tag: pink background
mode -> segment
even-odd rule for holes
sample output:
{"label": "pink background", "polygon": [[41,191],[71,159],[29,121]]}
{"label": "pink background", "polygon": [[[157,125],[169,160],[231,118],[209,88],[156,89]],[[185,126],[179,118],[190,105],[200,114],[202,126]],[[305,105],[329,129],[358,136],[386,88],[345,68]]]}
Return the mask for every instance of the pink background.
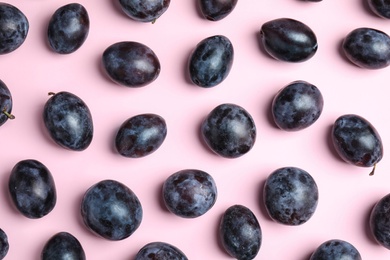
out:
{"label": "pink background", "polygon": [[[83,46],[76,52],[66,56],[53,53],[49,48],[46,39],[46,29],[51,16],[57,8],[71,2],[63,0],[8,0],[28,16],[30,28],[26,41],[18,50],[0,57],[0,77],[12,92],[14,103],[13,114],[17,117],[1,127],[0,192],[0,227],[8,234],[10,249],[6,259],[38,259],[45,242],[57,232],[67,231],[79,239],[89,259],[132,259],[141,247],[152,241],[163,241],[177,246],[191,259],[231,259],[220,246],[217,233],[221,215],[230,205],[241,204],[250,208],[257,217],[262,228],[263,240],[257,259],[275,259],[308,260],[311,253],[324,241],[336,238],[348,241],[358,249],[364,259],[390,259],[390,252],[376,243],[369,232],[368,222],[370,211],[376,202],[390,191],[390,161],[385,149],[390,145],[390,125],[387,120],[390,107],[388,93],[389,69],[375,70],[361,69],[346,60],[340,50],[341,41],[352,30],[359,27],[370,27],[389,32],[390,22],[377,17],[370,12],[363,0],[326,0],[316,3],[295,0],[239,1],[234,11],[226,18],[218,22],[210,22],[201,17],[195,0],[179,1],[172,0],[167,12],[153,25],[134,22],[124,15],[114,0],[78,0],[88,10],[91,24],[89,35]],[[94,235],[83,225],[80,214],[80,201],[86,190],[102,179],[115,179],[125,184],[135,192],[142,203],[144,215],[141,225],[132,236],[122,241],[112,242]],[[320,194],[317,210],[309,221],[298,227],[285,226],[272,221],[267,215],[261,199],[262,187],[267,176],[276,169],[285,166],[296,166],[308,171],[316,180]],[[227,159],[219,157],[206,148],[201,141],[199,131],[200,122],[215,106],[229,101],[245,108],[253,116],[258,132],[256,143],[250,152],[238,159]],[[86,102],[92,113],[95,129],[92,144],[84,152],[73,152],[59,147],[49,138],[43,126],[41,114],[49,92],[64,91],[75,93]],[[37,159],[50,169],[56,183],[58,200],[53,211],[41,219],[31,220],[21,215],[10,202],[7,186],[10,171],[17,162],[26,159]],[[377,167],[375,176],[368,176],[371,169],[352,166],[340,160],[331,146],[329,129],[338,116],[348,113],[362,115],[376,127],[384,142],[385,156]],[[197,219],[183,219],[168,212],[161,201],[161,185],[171,173],[187,168],[194,168],[206,171],[214,177],[218,188],[217,202],[209,212]],[[117,85],[108,79],[101,68],[101,54],[110,44],[125,40],[142,42],[152,48],[160,59],[162,70],[156,81],[144,88],[132,89]],[[312,59],[298,64],[285,63],[272,59],[259,48],[257,34],[263,22],[282,17],[290,17],[304,22],[316,33],[320,47]],[[290,82],[298,79],[305,80],[317,86],[324,96],[325,104],[322,115],[314,125],[300,132],[285,132],[275,127],[269,115],[270,103],[276,92]],[[236,51],[231,73],[223,83],[212,89],[203,89],[191,84],[186,77],[186,64],[191,51],[200,40],[216,34],[223,34],[231,40]],[[123,158],[114,151],[113,142],[118,127],[129,117],[146,112],[157,113],[166,119],[169,133],[163,144],[155,153],[140,159]]]}

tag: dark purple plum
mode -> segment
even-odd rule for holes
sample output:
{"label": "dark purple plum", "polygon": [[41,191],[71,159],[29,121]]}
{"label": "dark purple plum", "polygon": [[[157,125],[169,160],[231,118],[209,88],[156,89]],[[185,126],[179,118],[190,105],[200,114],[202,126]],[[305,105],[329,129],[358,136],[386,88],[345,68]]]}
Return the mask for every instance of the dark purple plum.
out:
{"label": "dark purple plum", "polygon": [[75,151],[81,151],[86,149],[92,141],[93,135],[93,123],[91,114],[89,109],[85,102],[75,95],[65,91],[54,93],[50,93],[52,95],[45,105],[43,113],[43,120],[47,130],[54,142],[64,148]]}
{"label": "dark purple plum", "polygon": [[136,42],[124,41],[126,42],[120,42],[113,44],[106,49],[103,54],[102,59],[103,66],[110,79],[120,85],[134,88],[146,86],[155,80],[159,75],[161,68],[159,60],[155,53],[146,45]]}
{"label": "dark purple plum", "polygon": [[257,255],[260,249],[262,241],[262,231],[259,223],[253,212],[248,208],[242,205],[233,205],[225,211],[222,217],[219,228],[219,236],[223,247],[229,255],[237,259],[246,260],[254,259]]}
{"label": "dark purple plum", "polygon": [[52,236],[45,244],[41,253],[41,260],[51,260],[55,259],[72,260],[85,260],[86,258],[84,250],[78,239],[71,234],[67,232],[59,232]]}
{"label": "dark purple plum", "polygon": [[234,9],[238,1],[239,0],[199,0],[199,3],[201,12],[205,18],[211,21],[218,21],[224,18],[230,14]]}
{"label": "dark purple plum", "polygon": [[146,156],[156,151],[161,146],[165,139],[167,134],[167,126],[165,120],[161,116],[154,114],[141,114],[127,119],[120,127],[115,138],[115,146],[118,153],[125,157],[138,158]]}
{"label": "dark purple plum", "polygon": [[216,86],[226,79],[233,65],[234,53],[233,45],[227,37],[220,35],[216,35],[204,39],[198,43],[190,55],[189,64],[189,74],[192,82],[201,87],[208,88]]}
{"label": "dark purple plum", "polygon": [[184,253],[179,249],[177,247],[167,243],[163,242],[151,242],[142,247],[137,254],[135,258],[135,260],[188,260],[188,259]]}
{"label": "dark purple plum", "polygon": [[47,167],[39,161],[31,159],[27,159],[18,162],[13,168],[10,175],[8,185],[10,195],[12,200],[18,211],[28,218],[35,219],[42,218],[51,212],[55,207],[57,198],[55,182],[51,173]]}
{"label": "dark purple plum", "polygon": [[0,80],[0,126],[4,124],[8,119],[14,119],[15,117],[11,114],[12,110],[13,101],[12,100],[12,96],[10,91],[4,82]]}
{"label": "dark purple plum", "polygon": [[12,52],[21,46],[24,42],[27,36],[29,29],[29,22],[27,18],[21,10],[14,6],[10,4],[6,3],[0,3],[0,54],[6,54]]}
{"label": "dark purple plum", "polygon": [[63,6],[57,9],[52,16],[49,22],[47,34],[50,47],[51,47],[54,52],[62,54],[69,54],[74,52],[81,47],[87,38],[89,32],[90,24],[89,16],[87,11],[83,5],[76,3],[72,3]]}
{"label": "dark purple plum", "polygon": [[369,224],[370,230],[375,240],[382,246],[390,250],[390,194],[387,194],[378,201],[373,208],[370,215]]}
{"label": "dark purple plum", "polygon": [[274,98],[272,104],[272,113],[274,121],[279,128],[288,131],[296,131],[304,129],[312,125],[320,116],[322,112],[324,103],[323,97],[319,89],[312,84],[305,81],[299,80],[290,83],[279,91]]}
{"label": "dark purple plum", "polygon": [[358,250],[350,243],[346,241],[338,239],[331,239],[323,243],[314,251],[309,260],[331,260],[340,259],[357,260],[361,260],[362,258]]}
{"label": "dark purple plum", "polygon": [[292,226],[296,226],[307,222],[313,215],[317,207],[319,196],[318,188],[316,183],[312,176],[308,172],[296,167],[284,167],[276,170],[270,174],[266,180],[263,191],[263,199],[267,212],[271,218],[273,220],[278,223]]}
{"label": "dark purple plum", "polygon": [[312,58],[317,51],[318,47],[317,39],[315,33],[305,24],[300,21],[289,18],[280,18],[271,20],[263,24],[260,31],[260,35],[261,41],[266,52],[275,59],[288,62],[302,62]]}
{"label": "dark purple plum", "polygon": [[349,34],[347,34],[343,41],[342,46],[343,51],[345,55],[351,62],[359,67],[367,69],[381,69],[386,67],[390,65],[390,37],[384,32],[376,29],[363,27],[352,30]]}
{"label": "dark purple plum", "polygon": [[170,0],[119,0],[120,5],[125,14],[135,21],[144,22],[150,22],[154,23],[162,14],[166,12],[170,4]]}
{"label": "dark purple plum", "polygon": [[8,236],[7,235],[1,228],[0,231],[0,259],[4,259],[7,254],[8,254],[9,248]]}
{"label": "dark purple plum", "polygon": [[212,151],[221,156],[227,158],[236,158],[245,154],[251,150],[256,140],[256,127],[252,116],[243,108],[237,105],[227,103],[219,105],[213,109],[203,121],[201,127],[201,134],[206,144]]}
{"label": "dark purple plum", "polygon": [[215,203],[217,198],[217,188],[214,180],[211,175],[203,171],[194,169],[185,169],[177,172],[168,177],[164,182],[162,191],[164,202],[169,211],[180,217],[187,218],[195,218],[203,215],[211,209]]}
{"label": "dark purple plum", "polygon": [[143,210],[140,201],[134,192],[129,188],[120,182],[113,180],[104,180],[95,184],[88,189],[83,197],[81,205],[81,214],[86,227],[95,234],[110,241],[117,241],[122,240],[132,235],[137,230],[141,223],[143,215]]}
{"label": "dark purple plum", "polygon": [[304,1],[311,2],[321,2],[323,0],[306,0]]}
{"label": "dark purple plum", "polygon": [[[332,141],[336,151],[343,160],[354,165],[364,167],[373,167],[383,158],[383,144],[380,135],[372,124],[364,118],[358,115],[350,114],[343,115],[337,118],[332,128]],[[373,170],[371,174],[374,174]]]}
{"label": "dark purple plum", "polygon": [[389,19],[390,19],[390,1],[388,0],[367,0],[369,8],[377,15],[382,18]]}

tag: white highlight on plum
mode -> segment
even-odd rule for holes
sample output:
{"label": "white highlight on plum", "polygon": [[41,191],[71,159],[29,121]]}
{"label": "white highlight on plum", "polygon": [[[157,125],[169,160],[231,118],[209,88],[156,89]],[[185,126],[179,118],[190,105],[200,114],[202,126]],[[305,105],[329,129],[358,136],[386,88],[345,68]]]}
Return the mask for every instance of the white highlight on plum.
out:
{"label": "white highlight on plum", "polygon": [[308,95],[303,95],[293,101],[294,106],[299,110],[302,109],[308,109],[315,106],[315,103],[313,99]]}
{"label": "white highlight on plum", "polygon": [[33,189],[33,193],[38,197],[42,199],[45,199],[47,196],[47,190],[44,183],[39,181],[35,182],[34,183],[32,189]]}
{"label": "white highlight on plum", "polygon": [[151,73],[154,71],[154,67],[150,65],[150,63],[142,59],[138,59],[133,61],[135,66],[137,69]]}
{"label": "white highlight on plum", "polygon": [[255,237],[256,233],[255,234],[256,230],[252,228],[249,224],[244,224],[241,228],[241,230],[240,228],[241,234],[242,236],[247,238],[251,238]]}
{"label": "white highlight on plum", "polygon": [[297,42],[301,42],[303,43],[309,41],[310,41],[310,40],[307,35],[303,34],[305,33],[294,32],[290,34],[292,39]]}
{"label": "white highlight on plum", "polygon": [[141,132],[139,138],[143,141],[147,141],[154,136],[156,136],[158,133],[159,132],[157,128],[156,127],[152,127],[152,128],[145,129],[145,130]]}
{"label": "white highlight on plum", "polygon": [[78,19],[75,17],[73,18],[71,18],[69,22],[67,28],[66,26],[66,31],[71,34],[76,32],[80,31],[81,27],[81,24],[80,24]]}
{"label": "white highlight on plum", "polygon": [[228,126],[237,136],[242,137],[246,137],[248,133],[247,129],[244,123],[240,123],[242,122],[235,120],[233,120],[229,122],[229,126]]}
{"label": "white highlight on plum", "polygon": [[389,52],[389,48],[388,44],[387,44],[384,42],[377,41],[379,42],[375,42],[372,46],[372,48],[375,52],[380,53],[382,53]]}
{"label": "white highlight on plum", "polygon": [[363,146],[368,149],[373,149],[375,146],[375,142],[376,144],[375,140],[374,136],[373,136],[369,134],[365,135],[364,135],[360,137],[359,138],[359,143]]}
{"label": "white highlight on plum", "polygon": [[67,123],[72,129],[79,130],[80,126],[79,117],[76,113],[68,113],[65,118]]}
{"label": "white highlight on plum", "polygon": [[115,215],[120,217],[124,217],[128,216],[128,211],[126,207],[120,203],[113,203],[110,208],[111,210],[114,214]]}

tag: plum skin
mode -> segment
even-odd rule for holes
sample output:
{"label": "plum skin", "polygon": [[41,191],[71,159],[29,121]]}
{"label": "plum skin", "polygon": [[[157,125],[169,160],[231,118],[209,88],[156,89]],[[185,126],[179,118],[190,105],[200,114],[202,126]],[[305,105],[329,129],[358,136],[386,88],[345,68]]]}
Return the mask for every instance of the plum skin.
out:
{"label": "plum skin", "polygon": [[201,134],[204,141],[211,150],[217,154],[225,158],[237,158],[245,154],[251,150],[256,140],[256,127],[252,117],[243,107],[230,103],[224,103],[214,108],[203,121],[201,125]]}

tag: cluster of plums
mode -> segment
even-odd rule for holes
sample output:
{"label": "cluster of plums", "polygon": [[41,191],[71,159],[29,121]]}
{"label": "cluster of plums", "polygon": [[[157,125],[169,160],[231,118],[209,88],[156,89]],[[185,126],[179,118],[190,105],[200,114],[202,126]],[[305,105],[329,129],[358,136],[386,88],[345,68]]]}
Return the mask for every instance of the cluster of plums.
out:
{"label": "cluster of plums", "polygon": [[[103,180],[90,187],[84,195],[80,209],[83,220],[87,228],[97,235],[109,240],[122,240],[132,235],[142,222],[142,204],[130,188],[114,180]],[[276,222],[287,225],[300,225],[309,220],[314,213],[318,202],[319,192],[315,181],[309,173],[297,167],[285,167],[273,171],[267,179],[263,191],[264,203],[270,217]],[[212,151],[225,158],[238,158],[251,150],[256,140],[256,127],[252,116],[242,107],[235,104],[225,103],[214,108],[205,118],[200,128],[202,139]],[[44,107],[42,117],[48,133],[54,142],[64,148],[75,151],[84,151],[93,140],[93,122],[91,113],[86,103],[73,93],[63,91],[51,94]],[[18,162],[11,171],[8,188],[14,205],[27,218],[40,218],[48,214],[56,205],[56,191],[55,182],[49,170],[39,161],[29,159]],[[217,187],[211,175],[198,169],[186,169],[170,175],[163,184],[162,197],[168,210],[178,216],[185,218],[195,218],[204,214],[212,208],[217,198]],[[108,76],[116,83],[133,88],[146,86],[157,79],[161,69],[158,57],[148,46],[138,42],[127,41],[111,44],[102,55],[102,64]],[[332,138],[335,149],[343,160],[354,165],[373,168],[383,158],[383,146],[379,133],[370,122],[358,115],[349,114],[340,116],[333,124]],[[275,123],[281,129],[287,131],[300,131],[314,124],[323,112],[324,100],[319,88],[304,80],[297,80],[286,85],[276,93],[270,109]],[[317,51],[318,45],[315,33],[306,25],[299,21],[288,18],[280,18],[263,23],[260,30],[260,40],[266,52],[277,60],[289,62],[303,62],[311,58]],[[225,35],[214,35],[199,42],[190,55],[188,63],[188,72],[193,84],[206,88],[215,87],[226,79],[233,64],[234,56],[233,45]],[[226,210],[221,219],[219,233],[223,246],[230,255],[238,259],[253,259],[260,249],[262,238],[261,227],[251,210],[242,205],[233,205]],[[167,134],[167,124],[161,116],[154,114],[140,114],[127,119],[118,129],[114,142],[118,154],[131,158],[144,157],[156,151],[163,143]],[[54,13],[48,25],[47,38],[52,51],[62,54],[70,54],[79,49],[87,38],[90,23],[87,11],[81,4],[73,3],[61,7]],[[342,45],[345,55],[355,64],[366,69],[377,69],[387,67],[390,63],[390,37],[383,32],[370,28],[357,28],[346,36]],[[0,24],[11,24],[15,26],[0,26],[0,55],[12,52],[22,44],[27,36],[29,25],[27,18],[20,10],[10,4],[0,3]],[[72,259],[85,259],[85,254],[79,241],[66,231],[53,235],[42,250],[42,259],[61,259],[66,255]],[[118,0],[124,12],[131,18],[140,22],[155,22],[169,7],[170,0]],[[370,225],[373,235],[380,244],[390,249],[390,237],[386,232],[390,227],[390,194],[377,203],[371,214]],[[352,259],[361,259],[359,252],[348,241],[330,240],[325,242],[312,254],[311,259],[340,259],[348,256]],[[163,242],[153,242],[144,246],[137,254],[136,259],[187,259],[184,253],[174,246]],[[199,0],[200,9],[206,19],[216,21],[223,19],[234,10],[238,0]],[[13,117],[11,93],[5,83],[0,81],[0,126]],[[385,1],[369,0],[369,5],[375,13],[385,18],[390,18],[390,4]],[[6,234],[0,229],[0,260],[8,253],[8,243]]]}

